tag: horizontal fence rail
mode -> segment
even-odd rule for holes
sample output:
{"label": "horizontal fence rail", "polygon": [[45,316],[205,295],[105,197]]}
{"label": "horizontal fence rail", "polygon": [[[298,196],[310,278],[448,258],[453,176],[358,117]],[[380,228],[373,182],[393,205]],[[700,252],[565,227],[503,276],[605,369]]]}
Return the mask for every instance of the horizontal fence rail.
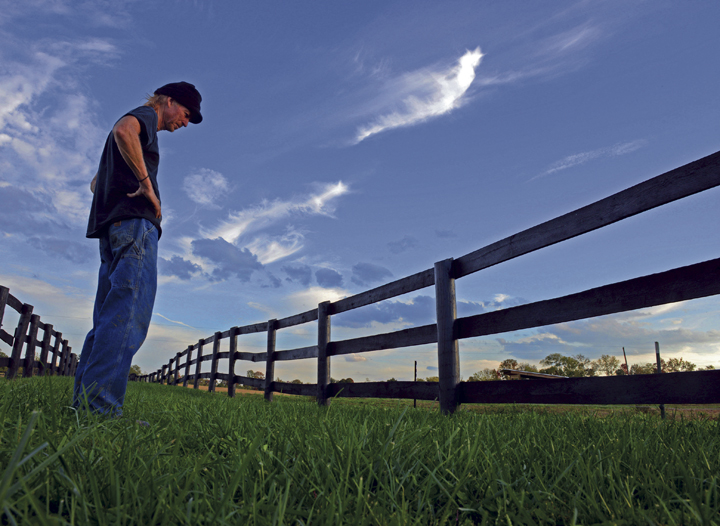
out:
{"label": "horizontal fence rail", "polygon": [[[0,340],[10,347],[10,355],[6,357],[0,357],[0,368],[5,370],[5,378],[10,379],[17,377],[21,367],[23,377],[27,378],[36,375],[53,375],[70,376],[74,375],[78,362],[78,357],[74,354],[66,339],[62,338],[62,333],[55,330],[52,324],[42,323],[39,315],[33,314],[34,306],[23,303],[10,293],[8,287],[0,286]],[[17,312],[20,316],[12,335],[2,328],[7,306]]]}
{"label": "horizontal fence rail", "polygon": [[[599,287],[569,295],[462,318],[456,316],[455,280],[517,257],[581,235],[655,208],[720,185],[720,151],[648,180],[596,202],[496,242],[459,258],[437,262],[435,267],[335,302],[323,302],[315,309],[281,319],[231,329],[200,340],[172,358],[161,369],[135,380],[198,387],[200,379],[210,379],[209,390],[215,390],[217,380],[227,382],[229,396],[234,396],[237,384],[263,390],[268,401],[274,393],[315,396],[319,405],[326,405],[331,397],[373,397],[439,400],[442,412],[451,413],[462,403],[630,404],[645,403],[720,403],[720,370],[643,376],[562,379],[558,381],[504,382],[460,382],[458,340],[561,323],[720,294],[720,258]],[[330,383],[330,357],[415,346],[437,343],[439,379],[438,383],[416,382]],[[332,316],[431,286],[435,287],[437,323],[392,332],[338,341],[330,339],[330,321]],[[317,384],[298,384],[274,381],[274,362],[316,358],[318,374]],[[318,321],[318,345],[286,350],[275,349],[277,330],[313,321]],[[238,351],[238,335],[267,332],[267,348],[265,352]],[[234,375],[237,360],[266,363],[265,379]],[[218,360],[229,361],[228,373],[218,373]],[[220,351],[220,341],[229,339],[229,351]],[[201,372],[202,362],[210,362],[210,372]]]}

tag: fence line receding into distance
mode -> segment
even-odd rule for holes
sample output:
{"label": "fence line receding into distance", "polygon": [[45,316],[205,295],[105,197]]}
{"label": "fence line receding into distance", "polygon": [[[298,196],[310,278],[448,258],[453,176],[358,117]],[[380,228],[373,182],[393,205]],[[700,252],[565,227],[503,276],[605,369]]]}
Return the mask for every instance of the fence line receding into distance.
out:
{"label": "fence line receding into distance", "polygon": [[[491,382],[460,382],[458,340],[566,322],[720,294],[720,258],[600,287],[565,296],[462,318],[456,316],[455,280],[514,258],[604,227],[621,220],[720,185],[720,151],[643,182],[603,199],[489,245],[459,258],[440,261],[432,268],[356,295],[333,302],[323,302],[315,309],[286,318],[229,329],[200,340],[177,354],[158,370],[136,380],[198,386],[200,379],[209,379],[209,390],[214,391],[218,379],[227,382],[229,396],[233,396],[237,384],[263,389],[267,400],[271,400],[274,392],[316,396],[319,405],[326,405],[331,397],[365,397],[439,399],[442,412],[451,413],[462,403],[628,404],[649,403],[699,404],[720,402],[720,370],[641,376],[582,378],[553,381]],[[334,356],[437,343],[439,383],[396,382],[330,383],[330,359]],[[435,286],[437,323],[389,333],[338,341],[331,341],[331,316],[424,288]],[[274,381],[274,362],[317,358],[317,384],[296,384]],[[318,321],[317,346],[286,350],[276,350],[276,334],[279,330],[312,321]],[[258,332],[267,332],[267,352],[252,353],[238,351],[238,336]],[[235,375],[236,360],[266,363],[265,380]],[[218,372],[218,360],[229,360],[228,373]],[[220,342],[229,339],[229,351],[220,352]],[[210,361],[210,372],[202,372],[201,364]],[[204,353],[212,343],[212,354]]]}
{"label": "fence line receding into distance", "polygon": [[[78,357],[72,352],[67,340],[62,338],[62,333],[55,330],[52,324],[43,323],[38,315],[33,313],[34,306],[23,303],[10,293],[8,287],[0,286],[0,339],[11,348],[9,357],[0,357],[0,368],[7,367],[5,378],[14,379],[22,366],[22,377],[31,377],[37,374],[42,375],[48,374],[53,375],[70,376],[74,375],[78,362]],[[20,316],[16,327],[12,335],[2,329],[6,306],[16,311]],[[42,330],[42,339],[38,336]],[[39,347],[40,352],[38,357],[37,351]],[[23,347],[25,352],[23,357]]]}

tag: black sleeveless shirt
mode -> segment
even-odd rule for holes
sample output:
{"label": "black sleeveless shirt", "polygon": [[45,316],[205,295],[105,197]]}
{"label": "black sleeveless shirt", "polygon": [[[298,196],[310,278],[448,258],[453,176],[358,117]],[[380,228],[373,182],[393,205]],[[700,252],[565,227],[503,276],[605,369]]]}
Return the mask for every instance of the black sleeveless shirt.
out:
{"label": "black sleeveless shirt", "polygon": [[[162,233],[160,223],[162,218],[156,218],[154,209],[149,200],[142,196],[132,198],[127,197],[127,193],[134,193],[139,187],[138,179],[122,157],[111,131],[107,138],[99,165],[96,186],[90,213],[86,237],[91,238],[99,238],[107,226],[122,219],[143,218],[153,223],[158,230],[158,236]],[[141,106],[127,113],[138,120],[141,128],[140,138],[145,165],[156,196],[161,200],[157,182],[157,174],[159,162],[159,151],[157,137],[158,116],[154,109],[148,106]]]}

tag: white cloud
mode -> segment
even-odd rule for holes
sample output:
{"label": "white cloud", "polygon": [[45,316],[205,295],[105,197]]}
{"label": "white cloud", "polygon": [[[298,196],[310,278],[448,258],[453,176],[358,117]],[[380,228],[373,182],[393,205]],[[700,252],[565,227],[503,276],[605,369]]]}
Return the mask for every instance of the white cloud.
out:
{"label": "white cloud", "polygon": [[292,313],[296,313],[301,312],[315,308],[322,302],[327,301],[336,301],[344,297],[349,296],[349,294],[346,290],[338,288],[326,288],[315,286],[297,292],[290,295],[285,298],[285,302]]}
{"label": "white cloud", "polygon": [[[91,197],[87,184],[78,184],[90,180],[98,161],[97,156],[106,133],[97,126],[92,101],[85,96],[78,80],[78,69],[94,57],[116,54],[114,46],[102,40],[93,39],[84,41],[43,43],[43,51],[38,51],[38,45],[29,45],[11,60],[5,57],[0,79],[0,166],[5,180],[19,189],[30,192],[39,199],[51,203],[47,212],[52,215],[54,221],[80,227],[86,223]],[[19,44],[14,41],[10,45],[17,49]],[[0,38],[0,46],[9,43]]]}
{"label": "white cloud", "polygon": [[367,358],[361,355],[355,354],[348,354],[350,355],[345,355],[345,361],[352,362],[363,362],[367,361]]}
{"label": "white cloud", "polygon": [[388,129],[413,125],[447,113],[461,106],[463,102],[463,97],[475,78],[475,69],[479,64],[483,56],[479,47],[474,50],[467,51],[459,60],[457,65],[447,70],[441,71],[421,70],[407,74],[394,81],[392,86],[393,98],[388,102],[392,105],[399,105],[402,109],[382,115],[373,122],[358,129],[355,139],[356,144],[370,136]]}
{"label": "white cloud", "polygon": [[531,180],[579,165],[584,164],[595,159],[605,157],[614,157],[627,154],[635,151],[646,145],[648,141],[642,140],[637,140],[625,143],[622,143],[609,147],[571,155],[564,158],[552,164],[546,171],[539,175],[532,178]]}
{"label": "white cloud", "polygon": [[322,215],[331,217],[335,209],[334,202],[337,197],[349,192],[349,186],[341,182],[323,185],[317,192],[286,201],[279,200],[267,201],[240,211],[230,213],[228,218],[213,230],[201,230],[199,239],[184,237],[176,240],[181,252],[169,254],[179,256],[201,267],[207,272],[216,266],[194,253],[193,242],[197,243],[201,240],[223,240],[242,250],[247,249],[263,265],[288,257],[303,248],[304,235],[291,224],[287,225],[283,234],[275,235],[259,231],[273,228],[277,229],[277,223],[299,216],[308,215]]}
{"label": "white cloud", "polygon": [[246,304],[252,308],[264,313],[268,319],[277,319],[278,317],[277,311],[275,311],[272,307],[255,302],[249,302]]}
{"label": "white cloud", "polygon": [[197,171],[185,177],[182,188],[191,200],[201,205],[211,208],[221,208],[216,202],[228,193],[229,187],[227,179],[219,172],[206,168],[202,168]]}
{"label": "white cloud", "polygon": [[577,50],[583,48],[599,38],[601,35],[599,28],[591,26],[587,24],[583,24],[570,30],[551,36],[539,45],[539,54],[554,54]]}
{"label": "white cloud", "polygon": [[258,257],[259,262],[264,265],[289,256],[296,252],[302,248],[303,235],[291,229],[290,231],[283,235],[278,237],[274,237],[263,235],[257,237],[245,247]]}
{"label": "white cloud", "polygon": [[231,213],[227,220],[223,221],[221,225],[213,230],[203,232],[204,236],[213,239],[220,237],[231,243],[235,242],[240,236],[266,228],[293,215],[322,215],[331,216],[334,211],[333,203],[336,198],[347,193],[350,188],[340,181],[334,184],[327,184],[317,193],[304,196],[293,200],[283,201],[278,199],[273,201],[264,201],[260,204],[241,211]]}
{"label": "white cloud", "polygon": [[173,320],[157,312],[153,312],[153,316],[154,315],[158,316],[169,322],[183,326],[193,329],[198,329],[183,322]]}

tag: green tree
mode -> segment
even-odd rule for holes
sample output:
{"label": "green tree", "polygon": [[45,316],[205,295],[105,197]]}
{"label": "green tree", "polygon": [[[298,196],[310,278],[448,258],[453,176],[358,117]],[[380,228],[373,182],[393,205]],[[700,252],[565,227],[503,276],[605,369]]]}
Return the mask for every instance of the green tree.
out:
{"label": "green tree", "polygon": [[682,358],[670,358],[662,369],[663,369],[663,372],[676,372],[693,371],[697,368],[696,364],[686,361]]}
{"label": "green tree", "polygon": [[482,381],[492,381],[499,380],[498,374],[497,370],[493,369],[486,368],[481,371],[472,374],[468,379],[469,382]]}
{"label": "green tree", "polygon": [[129,376],[133,374],[137,376],[142,376],[143,374],[142,370],[141,369],[138,365],[132,365],[129,372]]}
{"label": "green tree", "polygon": [[635,364],[631,365],[630,370],[630,375],[651,374],[655,374],[657,371],[657,364],[655,363],[650,362],[643,364]]}
{"label": "green tree", "polygon": [[518,366],[518,361],[512,358],[508,358],[500,363],[498,369],[511,369],[516,370]]}
{"label": "green tree", "polygon": [[293,379],[291,383],[296,384],[303,384],[303,382],[302,381],[298,379]]}
{"label": "green tree", "polygon": [[[537,367],[528,363],[524,362],[519,362],[513,358],[508,358],[500,363],[498,367],[498,371],[503,369],[507,369],[523,371],[534,372],[538,372]],[[502,372],[501,374],[503,378],[507,378],[509,376]]]}
{"label": "green tree", "polygon": [[546,367],[540,370],[541,373],[572,377],[586,377],[595,375],[595,370],[592,366],[592,361],[581,354],[569,357],[557,353],[553,353],[539,362]]}
{"label": "green tree", "polygon": [[620,369],[620,361],[617,357],[608,355],[603,355],[592,363],[593,367],[596,371],[601,373],[607,376],[615,375],[618,369]]}
{"label": "green tree", "polygon": [[264,373],[260,371],[256,371],[248,370],[247,373],[247,377],[262,380],[266,379]]}
{"label": "green tree", "polygon": [[428,382],[439,382],[439,377],[437,376],[430,376],[432,377],[428,377],[423,381]]}

